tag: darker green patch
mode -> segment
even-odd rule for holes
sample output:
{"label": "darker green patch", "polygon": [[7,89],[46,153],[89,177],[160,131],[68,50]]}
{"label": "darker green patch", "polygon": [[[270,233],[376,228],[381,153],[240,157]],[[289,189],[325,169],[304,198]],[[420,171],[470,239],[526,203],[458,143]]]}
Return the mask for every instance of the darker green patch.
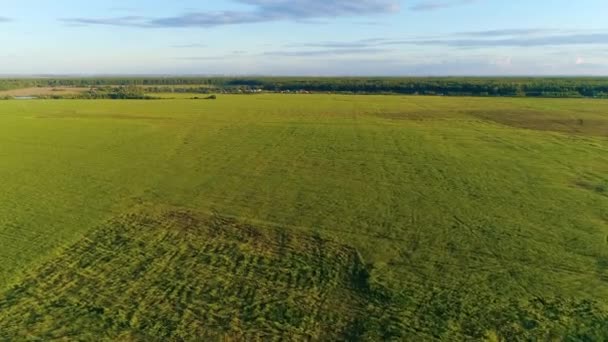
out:
{"label": "darker green patch", "polygon": [[122,114],[81,114],[73,112],[74,113],[67,113],[47,115],[39,115],[34,118],[41,119],[74,119],[105,120],[130,120],[153,121],[166,121],[173,120],[169,117],[151,116],[138,115]]}
{"label": "darker green patch", "polygon": [[576,185],[581,188],[601,195],[608,196],[608,183],[600,181],[582,180],[576,182]]}
{"label": "darker green patch", "polygon": [[[470,290],[463,288],[430,288],[424,292],[420,292],[405,300],[404,306],[410,306],[410,316],[404,325],[411,331],[416,331],[411,336],[422,336],[437,340],[470,340],[481,341],[493,336],[502,341],[605,341],[608,337],[608,315],[601,305],[593,301],[551,297],[514,298],[508,299],[489,292]],[[412,305],[411,301],[415,301],[416,305]]]}
{"label": "darker green patch", "polygon": [[608,136],[608,118],[586,117],[587,114],[579,114],[578,117],[576,113],[560,114],[545,110],[536,110],[521,108],[514,108],[512,109],[478,110],[474,111],[468,111],[465,113],[484,120],[494,122],[513,127],[544,131],[549,131],[574,134],[596,136]]}
{"label": "darker green patch", "polygon": [[395,120],[407,120],[420,121],[433,118],[433,116],[428,113],[418,112],[381,112],[373,115],[384,119]]}

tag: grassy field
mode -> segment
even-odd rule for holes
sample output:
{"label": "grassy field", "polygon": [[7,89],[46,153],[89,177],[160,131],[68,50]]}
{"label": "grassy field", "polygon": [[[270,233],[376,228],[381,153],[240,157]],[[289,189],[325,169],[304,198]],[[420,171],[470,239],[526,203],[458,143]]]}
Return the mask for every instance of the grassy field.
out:
{"label": "grassy field", "polygon": [[134,339],[214,337],[257,338],[408,339],[543,339],[560,338],[600,340],[608,336],[608,101],[584,99],[528,99],[264,94],[219,96],[217,101],[175,100],[133,101],[41,100],[0,102],[0,318],[0,339]]}

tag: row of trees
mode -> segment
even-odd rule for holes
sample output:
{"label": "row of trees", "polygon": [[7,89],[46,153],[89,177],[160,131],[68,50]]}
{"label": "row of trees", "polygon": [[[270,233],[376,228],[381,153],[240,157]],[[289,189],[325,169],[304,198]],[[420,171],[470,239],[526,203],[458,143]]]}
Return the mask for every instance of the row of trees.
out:
{"label": "row of trees", "polygon": [[[82,87],[101,88],[110,86],[128,88],[131,97],[136,88],[142,88],[149,92],[194,92],[203,93],[224,91],[229,92],[246,89],[280,92],[287,91],[299,91],[378,94],[406,94],[464,96],[518,96],[541,97],[585,97],[608,98],[608,78],[471,78],[455,77],[433,78],[316,78],[294,77],[217,78],[189,77],[142,77],[80,78],[0,79],[0,90],[28,87]],[[114,96],[127,96],[119,92]]]}
{"label": "row of trees", "polygon": [[78,98],[95,99],[153,99],[153,97],[146,95],[143,88],[133,85],[129,85],[127,86],[110,86],[95,88],[91,88],[90,90],[79,95]]}
{"label": "row of trees", "polygon": [[602,78],[444,78],[306,78],[299,79],[293,78],[261,78],[259,79],[234,79],[227,82],[228,86],[240,86],[257,87],[274,91],[296,91],[301,89],[319,92],[381,93],[435,95],[462,96],[519,96],[542,97],[608,97],[608,79]]}

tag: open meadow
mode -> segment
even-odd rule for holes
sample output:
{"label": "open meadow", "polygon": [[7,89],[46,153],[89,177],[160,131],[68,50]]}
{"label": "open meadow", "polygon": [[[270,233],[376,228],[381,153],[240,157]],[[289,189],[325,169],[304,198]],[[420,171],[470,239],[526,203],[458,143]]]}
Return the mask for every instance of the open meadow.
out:
{"label": "open meadow", "polygon": [[250,95],[219,95],[217,100],[0,100],[0,340],[192,340],[196,338],[250,340],[278,337],[299,340],[483,340],[608,340],[608,100],[572,99],[254,94]]}

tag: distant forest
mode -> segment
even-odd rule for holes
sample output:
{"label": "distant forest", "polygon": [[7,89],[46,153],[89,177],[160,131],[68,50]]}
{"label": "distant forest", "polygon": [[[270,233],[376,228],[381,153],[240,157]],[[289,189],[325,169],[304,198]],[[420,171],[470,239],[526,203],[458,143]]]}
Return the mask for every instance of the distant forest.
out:
{"label": "distant forest", "polygon": [[0,90],[6,90],[30,87],[82,87],[137,86],[148,93],[161,92],[175,92],[204,93],[221,92],[230,93],[253,92],[306,92],[329,93],[382,94],[432,95],[447,96],[496,96],[519,97],[572,97],[608,98],[608,78],[480,78],[458,77],[426,78],[381,77],[377,78],[349,77],[338,78],[320,77],[316,78],[306,77],[241,77],[237,78],[223,77],[92,77],[88,78],[28,78],[0,79]]}

